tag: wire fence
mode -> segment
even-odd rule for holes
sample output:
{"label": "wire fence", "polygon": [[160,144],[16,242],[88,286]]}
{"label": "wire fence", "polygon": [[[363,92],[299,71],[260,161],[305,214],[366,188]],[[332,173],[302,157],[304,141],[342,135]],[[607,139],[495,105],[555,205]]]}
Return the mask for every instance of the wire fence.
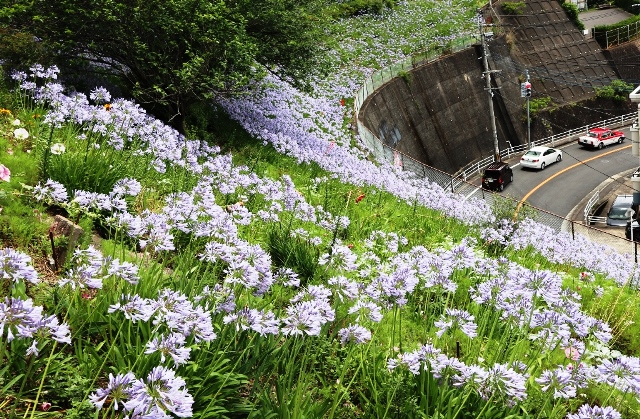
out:
{"label": "wire fence", "polygon": [[606,49],[615,46],[640,38],[640,21],[638,21],[625,26],[609,30],[598,30],[598,28],[592,28],[592,35],[601,46]]}
{"label": "wire fence", "polygon": [[[359,118],[359,112],[362,105],[368,97],[384,84],[397,76],[400,71],[407,71],[440,58],[441,52],[437,54],[425,54],[420,61],[406,60],[372,74],[358,91],[355,99],[354,110],[356,124],[359,137],[370,151],[378,160],[386,162],[434,183],[451,192],[460,194],[460,199],[466,199],[471,196],[483,199],[491,206],[498,200],[512,200],[515,208],[519,203],[511,198],[486,190],[469,182],[468,179],[480,173],[483,167],[491,161],[483,159],[470,163],[466,168],[452,175],[427,165],[387,145],[365,126]],[[607,245],[619,252],[634,255],[637,264],[638,247],[639,243],[630,241],[624,237],[601,230],[592,226],[587,222],[572,220],[554,214],[542,209],[525,204],[529,216],[539,222],[550,227],[557,233],[568,233],[575,241],[576,235],[581,235],[594,242]],[[532,142],[531,146],[551,144],[552,147],[561,142],[567,141],[584,133],[594,126],[620,126],[636,118],[639,113],[631,113],[575,129]],[[520,145],[501,151],[501,155],[508,156],[523,152],[526,146]],[[459,50],[463,49],[464,43],[459,43]]]}

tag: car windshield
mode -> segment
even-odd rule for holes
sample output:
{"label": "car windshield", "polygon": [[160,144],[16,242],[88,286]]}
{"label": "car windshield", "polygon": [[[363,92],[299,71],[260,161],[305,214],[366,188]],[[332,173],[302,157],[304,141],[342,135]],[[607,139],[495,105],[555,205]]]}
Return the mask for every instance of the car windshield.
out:
{"label": "car windshield", "polygon": [[630,218],[626,216],[626,211],[631,207],[612,207],[608,213],[608,217],[612,219],[621,219]]}
{"label": "car windshield", "polygon": [[524,155],[529,156],[539,156],[541,153],[537,151],[533,151],[531,150],[529,151]]}
{"label": "car windshield", "polygon": [[484,175],[486,177],[498,177],[500,176],[500,172],[499,171],[491,170],[485,170]]}
{"label": "car windshield", "polygon": [[590,132],[588,135],[588,136],[597,138],[598,136],[598,134],[593,132]]}

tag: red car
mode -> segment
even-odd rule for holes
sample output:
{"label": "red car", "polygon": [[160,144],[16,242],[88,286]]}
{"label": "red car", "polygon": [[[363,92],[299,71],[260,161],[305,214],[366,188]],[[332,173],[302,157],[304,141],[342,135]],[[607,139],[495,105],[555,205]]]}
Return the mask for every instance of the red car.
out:
{"label": "red car", "polygon": [[615,131],[608,128],[599,127],[590,129],[588,135],[579,137],[578,142],[581,145],[589,147],[601,149],[606,146],[617,143],[621,144],[625,139],[623,131]]}

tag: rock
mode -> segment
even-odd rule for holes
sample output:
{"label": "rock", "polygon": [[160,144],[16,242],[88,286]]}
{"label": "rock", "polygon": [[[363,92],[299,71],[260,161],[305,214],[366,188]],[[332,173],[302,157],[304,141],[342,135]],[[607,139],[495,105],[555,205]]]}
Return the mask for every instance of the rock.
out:
{"label": "rock", "polygon": [[56,215],[54,218],[54,222],[49,230],[50,238],[54,239],[58,237],[67,237],[66,245],[64,244],[57,246],[53,249],[54,256],[54,260],[56,268],[62,267],[66,261],[67,255],[74,250],[79,240],[84,232],[82,228],[68,219],[60,215]]}

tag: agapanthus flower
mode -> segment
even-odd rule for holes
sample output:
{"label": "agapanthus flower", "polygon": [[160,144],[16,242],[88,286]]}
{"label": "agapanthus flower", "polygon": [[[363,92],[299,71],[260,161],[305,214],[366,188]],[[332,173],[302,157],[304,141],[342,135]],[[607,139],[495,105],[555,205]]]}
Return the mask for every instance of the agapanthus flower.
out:
{"label": "agapanthus flower", "polygon": [[113,404],[113,407],[116,411],[120,409],[120,405],[132,397],[132,383],[138,381],[132,371],[124,374],[118,374],[115,376],[111,373],[109,373],[109,379],[106,388],[101,388],[89,395],[89,399],[94,406],[98,409],[102,409],[107,401]]}
{"label": "agapanthus flower", "polygon": [[138,380],[131,381],[130,400],[125,402],[125,408],[134,415],[146,415],[141,417],[166,417],[167,412],[172,413],[179,417],[191,417],[193,413],[192,408],[194,400],[186,388],[186,382],[181,377],[177,376],[173,370],[159,366],[153,368],[147,377],[145,382]]}
{"label": "agapanthus flower", "polygon": [[274,274],[274,279],[278,282],[282,283],[283,286],[292,287],[296,288],[300,286],[300,280],[298,274],[290,268],[283,268],[278,269]]}
{"label": "agapanthus flower", "polygon": [[321,255],[318,261],[319,265],[327,265],[339,270],[352,271],[357,269],[356,261],[358,257],[347,246],[341,245],[334,245],[332,248],[330,253],[325,253]]}
{"label": "agapanthus flower", "polygon": [[126,261],[121,263],[117,258],[108,264],[107,271],[107,275],[117,278],[122,279],[135,286],[139,281],[138,266]]}
{"label": "agapanthus flower", "polygon": [[464,310],[452,309],[447,308],[444,314],[433,324],[439,329],[435,334],[439,337],[443,336],[449,329],[454,330],[459,329],[470,338],[475,338],[477,334],[476,330],[477,326],[475,323],[475,317]]}
{"label": "agapanthus flower", "polygon": [[226,324],[235,323],[236,327],[236,330],[247,330],[249,329],[257,332],[261,335],[274,335],[279,333],[279,322],[272,312],[258,310],[258,309],[243,308],[235,313],[229,314],[224,317],[223,322]]}
{"label": "agapanthus flower", "polygon": [[43,201],[54,204],[60,204],[68,202],[68,194],[65,186],[58,182],[51,179],[48,179],[44,185],[39,184],[34,187],[33,191],[33,195],[35,199],[39,201]]}
{"label": "agapanthus flower", "polygon": [[544,392],[552,392],[554,399],[560,398],[567,399],[575,397],[577,389],[573,382],[573,370],[564,366],[558,366],[555,370],[544,370],[540,376],[534,380],[541,385],[541,390]]}
{"label": "agapanthus flower", "polygon": [[203,289],[199,294],[194,297],[194,302],[199,303],[206,298],[207,305],[214,314],[223,312],[228,314],[234,312],[236,308],[235,298],[235,294],[232,288],[225,287],[221,284],[215,284],[213,288],[206,286]]}
{"label": "agapanthus flower", "polygon": [[367,301],[360,299],[351,307],[349,309],[348,313],[353,314],[357,313],[358,317],[357,318],[358,321],[362,321],[365,319],[377,323],[381,321],[383,317],[383,315],[381,311],[381,307],[372,301]]}
{"label": "agapanthus flower", "polygon": [[170,334],[153,338],[153,339],[146,344],[145,354],[151,354],[159,351],[161,358],[161,362],[165,362],[167,356],[170,356],[173,360],[176,366],[184,364],[188,361],[191,349],[185,346],[185,336],[179,333],[170,333]]}
{"label": "agapanthus flower", "polygon": [[620,413],[612,407],[608,406],[604,407],[596,406],[590,406],[587,404],[585,404],[580,407],[576,413],[567,415],[565,419],[621,419],[622,417]]}
{"label": "agapanthus flower", "polygon": [[117,181],[113,186],[112,193],[116,195],[120,195],[137,196],[141,192],[142,188],[140,182],[135,179],[129,178],[124,178]]}
{"label": "agapanthus flower", "polygon": [[353,324],[341,329],[338,331],[338,335],[343,345],[350,342],[358,343],[358,344],[367,342],[371,340],[371,331],[368,329],[357,324]]}
{"label": "agapanthus flower", "polygon": [[21,252],[8,248],[0,249],[0,273],[2,273],[2,278],[17,282],[24,280],[35,284],[39,282],[38,274],[32,265],[31,257]]}
{"label": "agapanthus flower", "polygon": [[527,396],[526,389],[526,384],[527,378],[525,375],[518,373],[506,364],[496,364],[487,370],[487,374],[479,383],[478,391],[481,397],[487,400],[494,394],[505,402],[512,407],[518,401],[525,400]]}
{"label": "agapanthus flower", "polygon": [[109,91],[105,88],[103,87],[98,87],[91,91],[89,96],[91,100],[92,100],[98,104],[108,103],[111,99],[111,95]]}
{"label": "agapanthus flower", "polygon": [[108,310],[108,313],[113,313],[119,311],[124,313],[125,318],[135,322],[138,321],[149,321],[151,317],[155,314],[156,309],[156,305],[153,300],[141,297],[137,295],[130,296],[122,295],[121,298],[121,302],[111,305]]}

